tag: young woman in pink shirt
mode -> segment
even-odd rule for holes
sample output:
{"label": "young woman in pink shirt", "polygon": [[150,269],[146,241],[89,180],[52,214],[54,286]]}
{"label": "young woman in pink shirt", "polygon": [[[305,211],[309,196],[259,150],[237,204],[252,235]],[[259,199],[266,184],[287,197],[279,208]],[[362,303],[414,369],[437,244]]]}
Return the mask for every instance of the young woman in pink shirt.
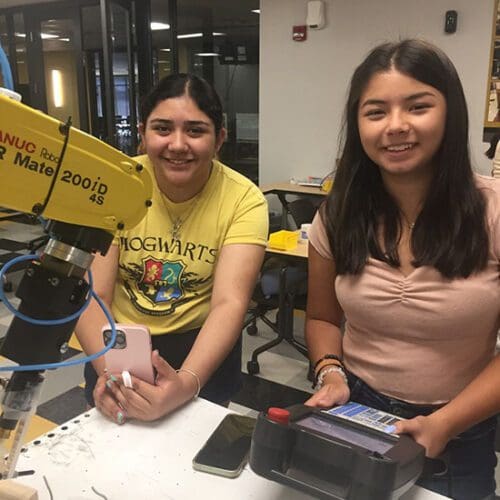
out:
{"label": "young woman in pink shirt", "polygon": [[473,174],[469,153],[467,108],[461,82],[451,61],[440,49],[420,40],[408,40],[376,46],[353,74],[346,109],[343,147],[332,191],[316,218],[310,231],[308,303],[306,337],[318,389],[306,404],[325,408],[352,400],[404,417],[397,425],[397,432],[409,434],[424,447],[429,458],[449,457],[449,461],[435,461],[439,468],[434,475],[421,478],[420,485],[450,497],[467,500],[494,498],[496,457],[494,447],[496,415],[500,409],[500,360],[494,354],[500,311],[500,180]]}

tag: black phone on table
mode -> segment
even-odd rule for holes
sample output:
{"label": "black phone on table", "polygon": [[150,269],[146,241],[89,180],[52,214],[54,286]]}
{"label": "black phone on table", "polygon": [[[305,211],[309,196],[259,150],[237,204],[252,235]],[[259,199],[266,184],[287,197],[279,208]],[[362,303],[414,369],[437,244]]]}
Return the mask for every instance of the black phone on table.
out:
{"label": "black phone on table", "polygon": [[251,438],[256,421],[253,417],[235,414],[227,414],[200,450],[193,459],[193,469],[233,478],[238,476],[242,471],[247,461],[251,443]]}

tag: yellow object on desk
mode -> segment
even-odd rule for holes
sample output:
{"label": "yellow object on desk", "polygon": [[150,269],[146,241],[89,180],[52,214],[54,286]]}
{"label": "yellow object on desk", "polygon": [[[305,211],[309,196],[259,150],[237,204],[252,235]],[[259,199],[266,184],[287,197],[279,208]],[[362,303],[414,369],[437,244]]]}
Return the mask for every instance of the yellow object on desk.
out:
{"label": "yellow object on desk", "polygon": [[321,184],[321,185],[320,189],[325,192],[328,193],[331,191],[333,184],[333,178],[330,176],[329,176],[325,178]]}
{"label": "yellow object on desk", "polygon": [[296,231],[281,230],[270,234],[268,244],[269,247],[279,250],[290,250],[296,247],[298,242],[298,232]]}

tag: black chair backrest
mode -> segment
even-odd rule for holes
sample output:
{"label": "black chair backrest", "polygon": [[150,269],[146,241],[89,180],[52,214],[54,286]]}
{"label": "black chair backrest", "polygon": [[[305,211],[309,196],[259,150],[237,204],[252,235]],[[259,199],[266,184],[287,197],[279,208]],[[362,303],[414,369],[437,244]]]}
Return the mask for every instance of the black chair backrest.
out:
{"label": "black chair backrest", "polygon": [[299,198],[288,203],[288,209],[291,216],[298,229],[302,225],[300,224],[311,223],[317,210],[317,206],[308,198]]}

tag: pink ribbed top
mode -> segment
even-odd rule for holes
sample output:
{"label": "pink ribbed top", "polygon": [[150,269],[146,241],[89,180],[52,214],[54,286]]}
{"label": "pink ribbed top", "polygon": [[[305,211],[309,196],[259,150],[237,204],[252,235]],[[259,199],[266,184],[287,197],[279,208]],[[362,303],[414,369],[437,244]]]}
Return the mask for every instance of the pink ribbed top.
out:
{"label": "pink ribbed top", "polygon": [[[397,269],[370,257],[361,275],[337,275],[335,282],[335,290],[346,317],[346,324],[343,345],[345,366],[372,387],[383,394],[417,404],[437,404],[447,402],[466,386],[493,358],[500,316],[500,180],[477,175],[475,180],[487,199],[487,213],[490,236],[490,252],[488,265],[485,270],[466,279],[447,280],[438,271],[428,266],[419,267],[406,277]],[[309,233],[310,242],[322,257],[333,259],[321,217],[316,215]]]}

